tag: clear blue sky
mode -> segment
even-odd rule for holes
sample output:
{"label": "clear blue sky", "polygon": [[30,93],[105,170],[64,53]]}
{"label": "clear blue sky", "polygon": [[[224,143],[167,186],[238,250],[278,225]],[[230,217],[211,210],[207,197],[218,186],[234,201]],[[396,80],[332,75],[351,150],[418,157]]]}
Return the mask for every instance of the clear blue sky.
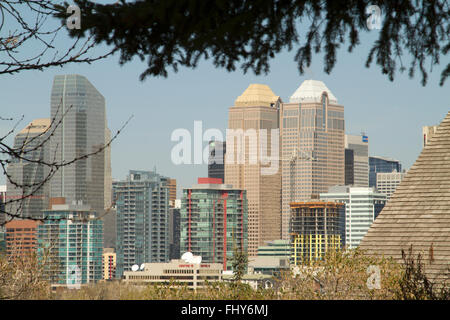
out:
{"label": "clear blue sky", "polygon": [[[268,75],[258,76],[251,74],[244,75],[241,70],[231,73],[214,67],[210,61],[204,61],[194,70],[181,68],[178,73],[171,72],[168,78],[150,78],[141,83],[138,78],[146,65],[138,61],[119,67],[117,56],[89,65],[70,65],[63,68],[54,68],[43,71],[25,71],[15,75],[0,75],[0,116],[18,118],[23,114],[25,118],[18,130],[35,118],[50,117],[50,92],[54,75],[76,73],[86,76],[106,98],[108,123],[113,132],[120,128],[129,116],[134,115],[133,120],[112,146],[112,166],[114,179],[124,179],[129,169],[151,170],[156,166],[158,172],[177,179],[179,187],[186,187],[195,182],[197,177],[207,175],[207,165],[175,165],[171,163],[170,152],[175,143],[170,140],[171,132],[178,128],[185,128],[193,132],[194,120],[202,120],[204,129],[217,128],[224,131],[227,125],[228,109],[250,83],[261,83],[269,85],[286,102],[303,80],[310,78],[323,81],[345,108],[346,133],[355,134],[365,131],[369,137],[369,154],[396,158],[407,168],[411,167],[421,150],[421,126],[438,124],[450,110],[450,80],[442,88],[437,84],[444,64],[432,71],[427,87],[422,87],[419,76],[409,80],[407,74],[397,74],[394,82],[390,82],[374,64],[369,70],[364,65],[370,43],[374,38],[375,31],[362,37],[363,44],[350,54],[344,48],[339,51],[337,63],[331,74],[327,76],[323,71],[323,55],[313,56],[313,62],[310,75],[300,76],[293,58],[295,52],[282,52],[271,62],[271,71]],[[0,122],[0,134],[5,133],[11,123]],[[4,177],[0,177],[0,185],[5,183]]]}

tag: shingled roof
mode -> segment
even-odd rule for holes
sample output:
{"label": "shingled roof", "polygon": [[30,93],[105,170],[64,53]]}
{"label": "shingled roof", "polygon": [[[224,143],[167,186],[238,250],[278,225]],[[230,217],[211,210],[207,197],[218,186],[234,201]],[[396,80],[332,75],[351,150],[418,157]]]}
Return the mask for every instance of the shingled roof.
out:
{"label": "shingled roof", "polygon": [[401,250],[404,249],[406,253],[412,244],[413,254],[422,253],[425,270],[431,280],[439,282],[448,277],[448,269],[450,265],[450,112],[449,112],[404,178],[387,204],[372,225],[360,244],[360,248],[366,250],[371,254],[378,254],[386,256],[391,256],[397,261],[401,262]]}

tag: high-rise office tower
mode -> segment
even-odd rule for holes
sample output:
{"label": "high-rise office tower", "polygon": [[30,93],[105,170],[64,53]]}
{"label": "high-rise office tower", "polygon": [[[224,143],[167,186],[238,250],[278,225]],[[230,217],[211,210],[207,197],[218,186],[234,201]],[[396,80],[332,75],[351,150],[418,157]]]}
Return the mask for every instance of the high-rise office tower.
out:
{"label": "high-rise office tower", "polygon": [[[49,172],[49,167],[44,164],[49,162],[49,145],[48,141],[51,123],[50,119],[35,119],[17,134],[14,140],[14,148],[21,151],[21,157],[25,158],[32,161],[23,160],[18,157],[12,157],[7,168],[8,173],[14,183],[7,179],[7,197],[8,201],[13,201],[8,204],[6,210],[11,213],[16,214],[23,218],[31,217],[35,218],[41,216],[42,210],[48,208],[49,190],[49,182],[45,183],[38,189],[38,184],[43,183]],[[18,198],[23,200],[15,202]],[[43,163],[38,163],[33,161],[40,161]],[[21,198],[31,195],[23,199]]]}
{"label": "high-rise office tower", "polygon": [[345,134],[345,146],[346,150],[348,149],[353,150],[353,168],[354,172],[353,177],[353,186],[358,187],[369,187],[369,169],[368,150],[369,148],[368,137],[363,135],[351,135]]}
{"label": "high-rise office tower", "polygon": [[202,257],[202,261],[209,263],[221,263],[224,270],[232,270],[233,257],[233,253],[235,246],[240,250],[247,253],[247,203],[246,192],[240,189],[234,188],[230,185],[222,184],[222,179],[212,178],[199,178],[198,183],[189,188],[183,190],[183,196],[181,204],[181,220],[180,254],[188,251],[194,254]]}
{"label": "high-rise office tower", "polygon": [[226,146],[226,142],[220,141],[214,141],[209,141],[209,148],[208,171],[208,178],[216,178],[220,179],[225,180],[225,164]]}
{"label": "high-rise office tower", "polygon": [[377,187],[377,173],[382,172],[388,173],[393,172],[401,172],[401,165],[399,161],[391,158],[376,156],[369,156],[369,187]]}
{"label": "high-rise office tower", "polygon": [[279,239],[281,234],[280,197],[281,184],[278,155],[279,149],[279,108],[282,100],[266,85],[258,84],[252,84],[235,100],[235,105],[229,108],[229,114],[226,144],[227,148],[225,163],[225,184],[231,184],[233,188],[246,190],[248,202],[248,251],[250,256],[256,256],[258,247],[268,241]]}
{"label": "high-rise office tower", "polygon": [[[50,144],[50,156],[58,163],[70,162],[75,159],[80,159],[71,164],[60,168],[52,178],[50,182],[50,197],[64,197],[67,203],[82,202],[89,205],[93,211],[100,215],[103,215],[105,204],[105,150],[99,151],[104,148],[106,131],[105,100],[98,90],[84,77],[79,75],[57,75],[54,79],[51,98],[51,118],[55,118],[57,123],[61,121],[55,131]],[[86,158],[79,158],[93,153],[97,153]]]}
{"label": "high-rise office tower", "polygon": [[114,193],[116,197],[117,221],[117,241],[116,245],[117,263],[116,276],[120,278],[124,271],[129,271],[134,264],[138,264],[154,262],[165,262],[169,260],[169,243],[168,228],[169,206],[169,195],[168,178],[151,171],[141,171],[131,170],[125,181],[116,181],[113,183]]}
{"label": "high-rise office tower", "polygon": [[51,209],[44,210],[44,215],[49,218],[37,227],[38,248],[38,253],[40,257],[45,257],[47,262],[44,266],[43,276],[53,284],[66,285],[74,285],[91,283],[96,282],[102,278],[103,229],[103,224],[101,220],[97,219],[98,215],[90,209],[90,205],[80,204],[66,204],[64,198],[50,199]]}
{"label": "high-rise office tower", "polygon": [[438,126],[436,125],[434,126],[424,126],[422,127],[423,141],[423,147],[427,146],[426,145],[434,134],[435,134],[436,131]]}
{"label": "high-rise office tower", "polygon": [[290,203],[298,201],[308,201],[312,199],[318,199],[320,193],[327,192],[330,186],[343,184],[345,179],[344,166],[345,155],[344,140],[344,107],[340,105],[335,97],[322,81],[306,80],[299,87],[290,98],[290,103],[283,103],[280,112],[281,149],[280,153],[282,160],[282,239],[289,240],[289,224],[291,213]]}
{"label": "high-rise office tower", "polygon": [[344,242],[347,248],[356,248],[365,235],[376,218],[383,208],[387,201],[386,195],[377,191],[372,187],[361,187],[335,186],[330,188],[328,193],[324,193],[320,195],[321,200],[326,201],[335,201],[345,204],[345,234]]}

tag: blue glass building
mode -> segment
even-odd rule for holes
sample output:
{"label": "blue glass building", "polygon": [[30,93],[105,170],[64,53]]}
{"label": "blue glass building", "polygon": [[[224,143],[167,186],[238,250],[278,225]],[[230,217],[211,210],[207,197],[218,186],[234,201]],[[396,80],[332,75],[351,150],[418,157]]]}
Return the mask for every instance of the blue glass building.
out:
{"label": "blue glass building", "polygon": [[401,173],[401,165],[399,161],[394,159],[384,157],[372,156],[369,159],[369,187],[376,187],[377,183],[377,173],[390,173],[396,171]]}

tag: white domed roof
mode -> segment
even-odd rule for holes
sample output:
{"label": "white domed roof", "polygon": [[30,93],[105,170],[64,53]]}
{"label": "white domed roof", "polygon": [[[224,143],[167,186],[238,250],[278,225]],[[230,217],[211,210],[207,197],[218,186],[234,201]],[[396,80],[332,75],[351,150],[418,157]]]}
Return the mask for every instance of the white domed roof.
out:
{"label": "white domed roof", "polygon": [[290,103],[313,102],[321,102],[323,92],[327,93],[330,104],[331,103],[337,104],[337,99],[322,81],[314,80],[305,80],[298,88],[290,98]]}

